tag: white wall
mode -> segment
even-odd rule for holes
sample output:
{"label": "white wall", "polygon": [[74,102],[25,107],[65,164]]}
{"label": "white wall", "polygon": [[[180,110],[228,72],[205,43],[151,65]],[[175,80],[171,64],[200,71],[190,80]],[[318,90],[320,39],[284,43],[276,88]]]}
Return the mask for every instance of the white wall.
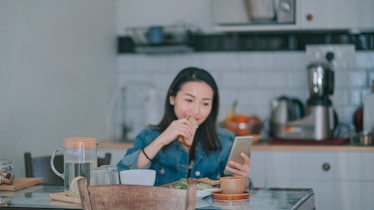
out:
{"label": "white wall", "polygon": [[62,146],[64,137],[79,136],[92,136],[100,139],[110,137],[106,119],[108,112],[109,101],[115,85],[116,45],[116,1],[86,0],[75,1],[71,0],[58,1],[40,0],[27,1],[21,0],[0,0],[0,98],[0,158],[11,159],[14,163],[15,176],[20,177],[24,176],[23,152],[30,151],[34,155],[49,155],[55,148]]}
{"label": "white wall", "polygon": [[211,0],[118,0],[117,15],[117,34],[125,35],[127,27],[145,27],[153,25],[173,25],[181,21],[194,28],[198,28],[204,31],[212,31],[211,4]]}

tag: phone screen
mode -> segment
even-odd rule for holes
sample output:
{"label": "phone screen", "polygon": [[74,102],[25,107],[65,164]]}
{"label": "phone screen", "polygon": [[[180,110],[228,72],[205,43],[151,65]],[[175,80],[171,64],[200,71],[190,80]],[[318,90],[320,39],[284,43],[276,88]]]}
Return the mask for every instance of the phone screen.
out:
{"label": "phone screen", "polygon": [[[236,138],[235,136],[234,142],[231,149],[226,165],[227,165],[230,160],[237,162],[242,164],[244,161],[240,155],[241,151],[249,156],[250,156],[250,150],[253,140],[253,136],[237,136]],[[229,172],[225,170],[224,172],[225,174],[229,174]]]}

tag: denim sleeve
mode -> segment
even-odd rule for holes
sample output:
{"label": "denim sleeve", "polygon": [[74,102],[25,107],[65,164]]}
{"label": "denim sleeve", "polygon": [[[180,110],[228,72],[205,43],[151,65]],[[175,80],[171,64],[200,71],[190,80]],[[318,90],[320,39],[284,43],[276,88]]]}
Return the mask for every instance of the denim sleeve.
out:
{"label": "denim sleeve", "polygon": [[137,168],[137,162],[140,150],[138,150],[130,154],[126,153],[124,156],[117,164],[118,171],[127,170],[133,168]]}
{"label": "denim sleeve", "polygon": [[[132,148],[128,149],[125,155],[124,156],[117,164],[118,171],[125,170],[133,168],[137,168],[137,162],[139,154],[141,151],[141,149],[145,147],[152,142],[155,137],[156,134],[150,130],[146,129],[139,133],[139,135],[135,138],[134,142],[134,146]],[[149,164],[147,167],[151,166]]]}

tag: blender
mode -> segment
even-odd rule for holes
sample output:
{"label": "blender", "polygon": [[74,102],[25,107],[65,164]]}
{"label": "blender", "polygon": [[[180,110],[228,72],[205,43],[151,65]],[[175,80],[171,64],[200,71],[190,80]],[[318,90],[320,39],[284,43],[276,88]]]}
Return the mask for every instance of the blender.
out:
{"label": "blender", "polygon": [[[327,62],[317,62],[309,64],[307,68],[308,83],[310,95],[307,101],[306,113],[303,117],[291,121],[283,122],[271,120],[272,135],[276,138],[281,139],[304,140],[314,140],[318,141],[332,138],[334,129],[337,124],[337,116],[332,107],[332,102],[329,97],[334,91],[334,73],[331,62],[334,58],[334,54],[329,51],[326,55]],[[271,113],[274,115],[282,113]],[[279,109],[273,109],[274,110],[281,110]]]}

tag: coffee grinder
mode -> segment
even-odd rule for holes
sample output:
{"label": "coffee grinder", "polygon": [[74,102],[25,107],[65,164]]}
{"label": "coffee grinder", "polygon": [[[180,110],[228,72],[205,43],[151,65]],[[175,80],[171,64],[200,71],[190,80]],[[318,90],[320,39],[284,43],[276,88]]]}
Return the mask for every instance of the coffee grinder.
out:
{"label": "coffee grinder", "polygon": [[[308,75],[307,73],[310,96],[307,102],[305,115],[298,119],[286,122],[274,121],[271,122],[272,135],[276,138],[281,139],[304,140],[314,140],[318,141],[332,138],[334,129],[337,124],[337,117],[332,107],[332,102],[329,97],[334,91],[334,73],[331,62],[334,58],[334,54],[329,51],[326,55],[327,62],[320,62],[312,63],[307,67]],[[280,113],[271,113],[275,115]]]}

